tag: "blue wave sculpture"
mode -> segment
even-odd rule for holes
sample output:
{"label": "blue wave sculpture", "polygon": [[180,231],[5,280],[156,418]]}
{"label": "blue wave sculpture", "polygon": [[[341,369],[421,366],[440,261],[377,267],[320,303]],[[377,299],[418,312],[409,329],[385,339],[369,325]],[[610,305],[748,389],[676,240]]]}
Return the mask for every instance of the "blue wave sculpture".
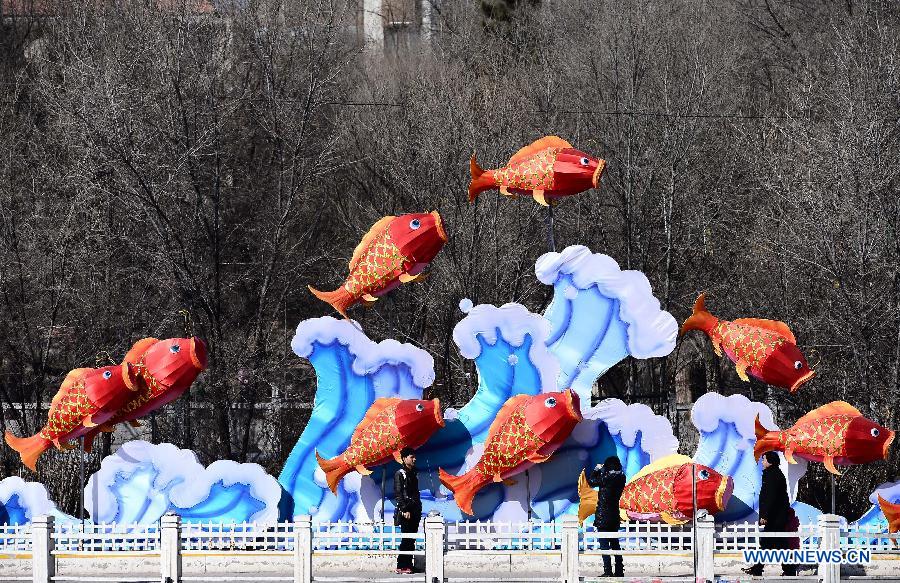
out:
{"label": "blue wave sculpture", "polygon": [[103,460],[100,470],[90,477],[85,489],[86,507],[95,523],[127,523],[152,524],[167,512],[176,512],[186,522],[275,522],[279,517],[279,505],[283,493],[277,481],[256,464],[242,464],[228,460],[216,461],[204,469],[192,451],[180,449],[171,444],[156,445],[142,441],[132,441],[124,444],[112,455]]}
{"label": "blue wave sculpture", "polygon": [[631,270],[621,270],[615,260],[603,254],[593,254],[586,246],[569,246],[560,253],[546,253],[537,260],[535,271],[540,282],[554,287],[554,297],[544,315],[550,322],[553,329],[546,343],[559,362],[558,387],[574,389],[585,403],[589,403],[593,382],[628,355],[641,359],[666,356],[674,349],[678,328],[677,322],[669,313],[660,309],[660,302],[653,294],[649,281],[642,272]]}
{"label": "blue wave sculpture", "polygon": [[374,400],[382,397],[421,398],[422,391],[434,382],[433,359],[428,353],[414,346],[389,339],[375,344],[353,322],[323,317],[301,322],[291,345],[296,355],[309,359],[316,371],[317,388],[313,410],[309,421],[288,458],[278,480],[293,500],[292,515],[312,514],[324,521],[338,520],[371,519],[374,503],[381,501],[380,487],[374,487],[373,479],[381,481],[384,467],[376,467],[363,488],[359,474],[352,473],[343,479],[335,497],[325,486],[324,474],[317,465],[315,451],[328,458],[339,455],[348,446],[353,432]]}
{"label": "blue wave sculpture", "polygon": [[18,525],[30,523],[34,517],[42,515],[51,515],[60,521],[74,520],[74,518],[59,511],[54,503],[50,500],[46,489],[42,484],[34,482],[27,482],[16,476],[11,476],[0,480],[0,525]]}

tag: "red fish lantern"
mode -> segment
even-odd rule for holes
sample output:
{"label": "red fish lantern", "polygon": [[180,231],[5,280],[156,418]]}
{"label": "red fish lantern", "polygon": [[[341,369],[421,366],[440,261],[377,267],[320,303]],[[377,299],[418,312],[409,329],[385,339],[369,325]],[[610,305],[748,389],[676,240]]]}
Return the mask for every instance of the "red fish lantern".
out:
{"label": "red fish lantern", "polygon": [[400,462],[400,451],[405,447],[417,448],[424,444],[444,423],[438,399],[428,400],[403,400],[396,398],[379,398],[373,403],[351,437],[351,443],[344,452],[331,459],[324,459],[316,452],[317,463],[325,473],[328,486],[336,494],[339,481],[347,474],[355,470],[363,475],[371,474],[370,467],[386,463],[392,458]]}
{"label": "red fish lantern", "polygon": [[[662,520],[668,524],[683,524],[693,517],[693,490],[696,483],[697,508],[713,514],[725,510],[733,491],[733,479],[729,476],[724,476],[704,465],[694,463],[687,456],[672,454],[644,467],[630,479],[623,490],[620,500],[620,510],[623,519],[657,522]],[[579,521],[583,521],[595,512],[597,503],[597,491],[588,486],[584,471],[579,478]]]}
{"label": "red fish lantern", "polygon": [[99,432],[111,432],[117,424],[127,422],[136,427],[141,425],[137,420],[158,409],[181,396],[193,383],[197,377],[208,366],[206,344],[199,337],[163,339],[147,338],[137,341],[126,355],[124,361],[134,366],[138,379],[138,389],[113,417],[90,432],[86,434],[85,449],[89,452],[93,441]]}
{"label": "red fish lantern", "polygon": [[20,438],[7,431],[5,437],[7,444],[19,453],[23,464],[34,471],[39,456],[52,446],[62,450],[74,448],[65,444],[85,434],[98,423],[103,423],[113,417],[124,404],[136,394],[138,387],[137,371],[133,365],[126,362],[119,365],[95,369],[87,368],[76,369],[69,372],[52,400],[46,424],[36,435],[26,438]]}
{"label": "red fish lantern", "polygon": [[309,285],[309,290],[318,298],[329,304],[343,316],[348,317],[346,311],[355,304],[361,302],[371,304],[403,283],[413,282],[422,278],[422,272],[433,260],[447,240],[440,215],[435,211],[425,214],[409,214],[398,216],[386,216],[373,225],[356,248],[349,265],[350,273],[343,285],[332,292],[322,292]]}
{"label": "red fish lantern", "polygon": [[489,429],[481,458],[467,473],[455,477],[439,469],[440,482],[452,492],[459,508],[468,515],[473,514],[472,505],[475,494],[483,487],[492,482],[500,482],[548,459],[559,448],[582,418],[578,395],[571,390],[560,392],[541,393],[533,396],[519,395],[510,398],[503,406]]}
{"label": "red fish lantern", "polygon": [[498,189],[505,196],[529,195],[540,204],[546,206],[558,199],[598,187],[606,162],[576,149],[566,141],[556,136],[546,136],[519,150],[504,167],[492,170],[484,170],[478,165],[474,153],[470,161],[471,180],[468,191],[470,203],[485,190]]}
{"label": "red fish lantern", "polygon": [[823,463],[830,473],[841,475],[835,465],[855,465],[886,459],[894,436],[894,432],[864,417],[857,409],[844,401],[836,401],[820,407],[804,415],[790,428],[784,431],[768,431],[760,422],[758,414],[755,421],[756,442],[754,453],[757,460],[767,451],[781,451],[789,463],[796,463],[794,456]]}
{"label": "red fish lantern", "polygon": [[696,301],[692,314],[681,327],[681,335],[690,330],[700,330],[709,336],[717,355],[721,357],[723,350],[736,365],[737,374],[744,382],[750,382],[747,373],[768,384],[787,389],[794,392],[816,375],[797,346],[795,336],[784,322],[754,318],[746,318],[729,321],[717,319],[705,309],[705,294],[701,294]]}
{"label": "red fish lantern", "polygon": [[[892,503],[886,500],[880,495],[878,495],[878,499],[879,505],[888,523],[889,534],[892,535],[900,531],[900,503]],[[895,547],[900,547],[900,540],[896,539],[892,539]]]}

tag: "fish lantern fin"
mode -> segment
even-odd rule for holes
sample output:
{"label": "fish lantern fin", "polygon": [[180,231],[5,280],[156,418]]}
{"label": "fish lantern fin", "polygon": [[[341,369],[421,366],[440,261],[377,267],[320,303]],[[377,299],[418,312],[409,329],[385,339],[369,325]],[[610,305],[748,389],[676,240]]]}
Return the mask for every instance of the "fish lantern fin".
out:
{"label": "fish lantern fin", "polygon": [[630,518],[627,511],[624,509],[620,508],[619,512],[620,516],[621,521],[629,521]]}
{"label": "fish lantern fin", "polygon": [[315,450],[315,455],[318,465],[325,474],[327,484],[329,488],[333,493],[337,494],[337,487],[341,479],[353,469],[344,461],[342,454],[331,459],[325,459]]}
{"label": "fish lantern fin", "polygon": [[550,206],[545,197],[545,190],[533,190],[532,195],[535,201],[539,204],[543,206],[549,207]]}
{"label": "fish lantern fin", "polygon": [[363,418],[358,425],[351,438],[351,442],[358,441],[361,437],[364,430],[373,422],[376,417],[386,409],[399,403],[401,399],[393,397],[391,398],[379,398],[374,401],[367,411]]}
{"label": "fish lantern fin", "polygon": [[[887,521],[890,534],[893,534],[899,530],[900,530],[900,504],[892,503],[885,499],[878,493],[878,503]],[[896,547],[897,540],[898,539],[893,539]]]}
{"label": "fish lantern fin", "polygon": [[395,216],[385,216],[377,221],[364,236],[355,249],[349,264],[350,271],[353,271],[357,266],[360,260],[373,239],[383,232],[390,224],[392,220],[396,218]]}
{"label": "fish lantern fin", "polygon": [[561,148],[572,148],[573,146],[566,141],[556,136],[545,136],[522,148],[515,153],[509,160],[509,165],[523,160],[545,149],[554,147]]}
{"label": "fish lantern fin", "polygon": [[146,337],[135,342],[130,350],[126,354],[123,361],[135,364],[140,361],[149,348],[159,342],[158,338]]}
{"label": "fish lantern fin", "polygon": [[578,478],[578,489],[579,501],[578,514],[579,524],[583,523],[586,519],[595,514],[598,501],[598,492],[588,484],[585,471],[583,469]]}
{"label": "fish lantern fin", "polygon": [[843,401],[835,401],[819,407],[809,412],[796,421],[795,426],[805,422],[809,422],[835,415],[839,415],[862,416],[862,414],[853,406]]}
{"label": "fish lantern fin", "polygon": [[766,319],[750,318],[735,319],[734,324],[739,324],[761,328],[774,332],[784,337],[791,343],[796,344],[796,340],[791,330],[784,322]]}
{"label": "fish lantern fin", "polygon": [[402,273],[399,277],[399,281],[402,283],[408,283],[415,282],[423,280],[426,276],[423,274],[413,275],[406,273]]}
{"label": "fish lantern fin", "polygon": [[495,473],[492,479],[494,483],[502,483],[503,479],[500,473]]}
{"label": "fish lantern fin", "polygon": [[838,476],[842,475],[840,471],[839,472],[835,466],[833,456],[826,456],[823,460],[826,469],[831,473]]}
{"label": "fish lantern fin", "polygon": [[749,365],[747,362],[741,359],[736,362],[736,370],[738,375],[741,380],[745,382],[749,382],[750,380],[746,372]]}
{"label": "fish lantern fin", "polygon": [[93,417],[92,413],[91,415],[89,415],[83,419],[82,425],[87,428],[92,428],[97,426],[97,424],[93,422],[92,417]]}
{"label": "fish lantern fin", "polygon": [[358,473],[362,475],[367,476],[372,474],[372,471],[367,468],[362,464],[359,464],[354,468]]}
{"label": "fish lantern fin", "polygon": [[497,414],[494,420],[489,428],[487,437],[485,443],[490,442],[494,436],[498,434],[502,426],[516,409],[524,403],[530,400],[531,396],[519,394],[508,399]]}
{"label": "fish lantern fin", "polygon": [[661,512],[660,517],[666,524],[671,525],[679,525],[683,524],[687,522],[686,520],[681,520],[674,517],[671,513],[667,512]]}
{"label": "fish lantern fin", "polygon": [[22,463],[32,471],[36,471],[36,463],[41,454],[51,446],[51,441],[43,438],[39,434],[26,438],[21,438],[16,436],[9,431],[5,431],[5,441],[12,449],[19,453]]}
{"label": "fish lantern fin", "polygon": [[368,294],[363,294],[362,299],[371,304],[372,303],[377,302],[379,298],[375,297],[370,294],[366,293]]}
{"label": "fish lantern fin", "polygon": [[397,463],[402,464],[402,458],[399,450],[395,450],[393,453],[393,457]]}
{"label": "fish lantern fin", "polygon": [[535,464],[539,464],[545,462],[551,458],[552,454],[548,455],[543,455],[538,452],[536,452],[528,456],[527,460]]}
{"label": "fish lantern fin", "polygon": [[512,198],[517,198],[517,196],[509,190],[508,186],[504,185],[500,186],[499,190],[502,195]]}
{"label": "fish lantern fin", "polygon": [[797,463],[793,455],[793,446],[787,446],[783,453],[786,460],[789,464],[797,464]]}
{"label": "fish lantern fin", "polygon": [[722,357],[723,353],[721,347],[721,341],[718,339],[713,338],[715,339],[711,339],[712,345],[715,353],[718,357]]}
{"label": "fish lantern fin", "polygon": [[57,449],[61,451],[70,451],[76,447],[76,445],[72,444],[61,443],[57,438],[51,441]]}

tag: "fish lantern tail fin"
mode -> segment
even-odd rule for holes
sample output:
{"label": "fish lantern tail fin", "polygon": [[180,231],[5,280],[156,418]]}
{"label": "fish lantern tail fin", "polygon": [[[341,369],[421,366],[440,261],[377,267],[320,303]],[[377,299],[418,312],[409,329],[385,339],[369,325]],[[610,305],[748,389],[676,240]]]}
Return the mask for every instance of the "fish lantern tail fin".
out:
{"label": "fish lantern tail fin", "polygon": [[477,481],[469,479],[468,473],[458,476],[454,476],[439,468],[439,477],[441,484],[451,491],[458,506],[463,512],[469,515],[473,515],[472,504],[479,485]]}
{"label": "fish lantern tail fin", "polygon": [[311,286],[307,286],[311,293],[319,299],[329,304],[345,318],[349,320],[346,311],[353,302],[353,299],[347,291],[342,286],[335,290],[330,292],[324,292],[316,289]]}
{"label": "fish lantern tail fin", "polygon": [[776,449],[776,445],[775,441],[770,434],[775,432],[771,432],[762,425],[759,418],[759,414],[757,414],[755,420],[755,427],[756,443],[754,446],[754,457],[757,462],[763,454]]}
{"label": "fish lantern tail fin", "polygon": [[5,442],[20,455],[22,463],[32,471],[36,471],[36,464],[39,457],[43,452],[50,448],[52,443],[50,440],[43,438],[38,434],[27,438],[18,438],[9,431],[5,431]]}
{"label": "fish lantern tail fin", "polygon": [[476,159],[475,152],[470,159],[470,169],[471,181],[468,190],[468,198],[469,202],[473,202],[478,195],[482,192],[490,189],[496,186],[492,171],[486,171],[480,167]]}
{"label": "fish lantern tail fin", "polygon": [[717,320],[705,307],[705,292],[700,294],[695,302],[692,315],[686,320],[679,331],[679,335],[682,335],[688,331],[693,330],[699,330],[707,333],[716,325]]}
{"label": "fish lantern tail fin", "polygon": [[326,481],[330,490],[336,494],[338,484],[343,477],[350,472],[352,468],[339,456],[332,459],[326,459],[320,456],[317,451],[315,453],[317,461],[320,467],[326,475]]}

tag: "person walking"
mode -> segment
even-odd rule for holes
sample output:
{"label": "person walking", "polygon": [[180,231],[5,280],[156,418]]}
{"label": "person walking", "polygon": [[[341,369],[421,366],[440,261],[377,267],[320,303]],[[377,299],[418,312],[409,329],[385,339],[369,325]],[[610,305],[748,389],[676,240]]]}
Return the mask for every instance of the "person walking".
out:
{"label": "person walking", "polygon": [[[587,480],[590,487],[599,488],[597,506],[594,522],[595,528],[601,532],[618,532],[620,525],[620,516],[619,503],[626,481],[620,460],[615,456],[609,456],[602,465],[598,464],[591,473]],[[608,577],[624,577],[623,560],[620,554],[615,555],[615,573],[611,567],[611,560],[609,554],[602,554],[604,569],[601,576]],[[603,538],[598,540],[598,544],[601,550],[608,550],[621,551],[619,538]]]}
{"label": "person walking", "polygon": [[[421,518],[422,507],[415,464],[416,458],[414,450],[405,446],[400,452],[402,465],[395,473],[394,478],[395,507],[394,520],[395,526],[399,527],[401,533],[417,533]],[[413,555],[407,554],[399,554],[397,560],[397,574],[410,574],[415,573]],[[413,551],[415,547],[415,540],[411,538],[403,538],[400,543],[400,551]]]}
{"label": "person walking", "polygon": [[[759,525],[763,527],[763,532],[787,532],[791,520],[795,515],[790,505],[786,479],[780,468],[780,459],[776,451],[768,451],[762,459],[763,470],[762,475],[762,483],[759,498]],[[775,537],[760,537],[759,542],[760,549],[790,549],[792,539]],[[754,576],[762,576],[764,565],[760,563],[742,570],[747,573]],[[790,564],[782,564],[782,576],[796,576],[796,565]]]}

